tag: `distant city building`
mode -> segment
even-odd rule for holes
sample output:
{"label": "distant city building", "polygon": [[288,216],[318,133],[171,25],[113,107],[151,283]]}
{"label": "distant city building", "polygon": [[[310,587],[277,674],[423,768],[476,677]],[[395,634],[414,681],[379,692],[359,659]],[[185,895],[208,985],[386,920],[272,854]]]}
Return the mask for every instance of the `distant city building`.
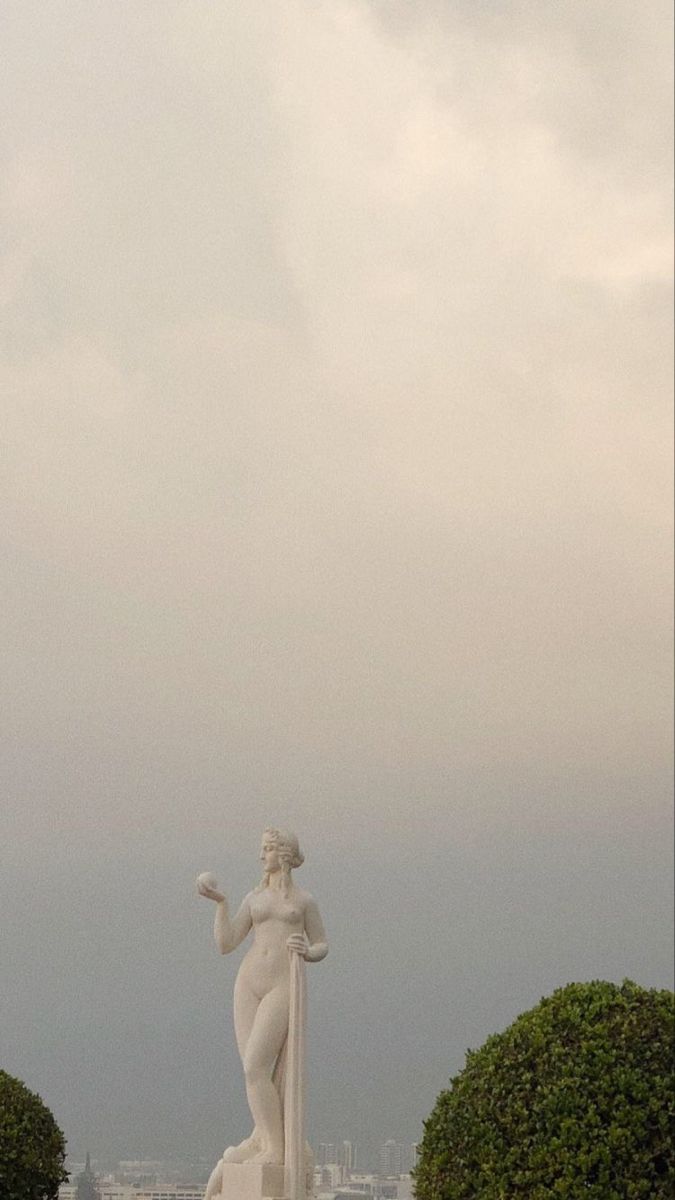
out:
{"label": "distant city building", "polygon": [[[100,1200],[203,1200],[204,1192],[204,1187],[200,1185],[192,1187],[169,1186],[137,1187],[132,1184],[102,1181],[98,1183],[97,1188]],[[77,1200],[77,1185],[66,1184],[61,1186],[58,1194],[59,1200]]]}
{"label": "distant city building", "polygon": [[409,1174],[386,1178],[379,1174],[368,1174],[359,1172],[353,1174],[348,1183],[341,1187],[334,1189],[335,1200],[381,1200],[412,1200],[412,1181]]}
{"label": "distant city building", "polygon": [[419,1147],[417,1143],[401,1144],[390,1138],[381,1148],[379,1157],[380,1163],[380,1175],[386,1177],[395,1177],[408,1174],[413,1170],[417,1163]]}
{"label": "distant city building", "polygon": [[343,1140],[341,1147],[339,1161],[349,1175],[356,1167],[357,1148],[355,1144],[348,1140]]}
{"label": "distant city building", "polygon": [[319,1183],[321,1190],[334,1190],[345,1182],[345,1170],[341,1165],[335,1162],[329,1162],[318,1168]]}
{"label": "distant city building", "polygon": [[394,1177],[399,1176],[404,1173],[407,1165],[406,1147],[390,1138],[385,1142],[380,1151],[380,1175],[387,1177]]}
{"label": "distant city building", "polygon": [[75,1183],[75,1193],[77,1200],[99,1200],[99,1193],[97,1187],[97,1178],[92,1168],[90,1155],[87,1151],[85,1165],[83,1170],[77,1175]]}
{"label": "distant city building", "polygon": [[132,1183],[138,1186],[147,1186],[162,1182],[161,1177],[164,1171],[164,1165],[162,1161],[156,1160],[121,1160],[115,1175],[119,1182]]}
{"label": "distant city building", "polygon": [[[160,1187],[148,1189],[137,1189],[134,1193],[132,1200],[203,1200],[204,1188],[200,1186],[195,1188],[187,1187]],[[101,1200],[108,1200],[102,1194]]]}
{"label": "distant city building", "polygon": [[360,1175],[352,1175],[349,1181],[349,1189],[353,1195],[366,1196],[373,1196],[376,1182],[376,1177],[369,1175]]}
{"label": "distant city building", "polygon": [[322,1167],[333,1164],[337,1164],[342,1167],[349,1173],[356,1168],[357,1158],[357,1147],[355,1143],[346,1139],[341,1142],[331,1143],[320,1143],[316,1154],[316,1165]]}
{"label": "distant city building", "polygon": [[396,1182],[396,1195],[395,1200],[413,1200],[413,1182],[409,1173],[403,1173]]}

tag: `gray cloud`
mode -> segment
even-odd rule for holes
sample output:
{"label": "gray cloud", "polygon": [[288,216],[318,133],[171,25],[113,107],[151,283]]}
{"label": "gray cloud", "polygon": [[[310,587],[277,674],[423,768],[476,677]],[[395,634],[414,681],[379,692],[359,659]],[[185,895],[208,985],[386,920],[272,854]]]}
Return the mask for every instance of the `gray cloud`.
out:
{"label": "gray cloud", "polygon": [[[228,988],[211,1004],[220,965],[209,953],[206,915],[189,902],[192,874],[208,865],[230,874],[233,894],[251,885],[247,857],[265,820],[282,815],[305,835],[336,949],[314,982],[323,1059],[314,1084],[317,1135],[411,1136],[464,1051],[556,983],[589,974],[668,982],[669,601],[669,196],[665,6],[369,5],[363,3],[191,5],[7,4],[2,12],[12,115],[1,198],[10,239],[2,265],[3,592],[6,612],[3,674],[7,952],[16,984],[6,1014],[8,1066],[54,1095],[74,1146],[124,1154],[168,1152],[187,1127],[204,1154],[221,1134],[220,1079],[198,1074],[222,1030]],[[236,1124],[245,1118],[231,1044],[223,1044]],[[137,983],[120,988],[121,963]],[[447,1043],[447,1064],[429,1049]]]}

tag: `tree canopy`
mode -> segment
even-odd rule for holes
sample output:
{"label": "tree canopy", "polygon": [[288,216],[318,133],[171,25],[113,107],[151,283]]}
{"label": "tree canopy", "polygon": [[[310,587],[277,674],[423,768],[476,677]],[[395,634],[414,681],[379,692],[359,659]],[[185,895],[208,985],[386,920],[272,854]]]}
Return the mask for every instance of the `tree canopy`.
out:
{"label": "tree canopy", "polygon": [[674,1094],[675,1012],[672,992],[646,990],[627,980],[622,986],[601,982],[567,985],[518,1018],[505,1032],[490,1037],[480,1050],[468,1053],[465,1068],[440,1096],[426,1125],[416,1175],[417,1200],[598,1200],[672,1200],[675,1180]]}
{"label": "tree canopy", "polygon": [[3,1200],[55,1200],[60,1184],[68,1178],[64,1168],[65,1154],[65,1139],[51,1112],[38,1095],[29,1090],[21,1081],[0,1070],[0,1195]]}

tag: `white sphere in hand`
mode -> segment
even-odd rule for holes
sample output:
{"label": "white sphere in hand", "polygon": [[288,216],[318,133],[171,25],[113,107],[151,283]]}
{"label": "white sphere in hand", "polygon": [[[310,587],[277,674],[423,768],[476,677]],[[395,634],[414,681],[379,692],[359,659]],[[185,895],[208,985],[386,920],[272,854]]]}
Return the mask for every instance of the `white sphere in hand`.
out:
{"label": "white sphere in hand", "polygon": [[197,879],[197,885],[213,890],[218,890],[218,883],[216,877],[210,872],[204,872],[199,875]]}

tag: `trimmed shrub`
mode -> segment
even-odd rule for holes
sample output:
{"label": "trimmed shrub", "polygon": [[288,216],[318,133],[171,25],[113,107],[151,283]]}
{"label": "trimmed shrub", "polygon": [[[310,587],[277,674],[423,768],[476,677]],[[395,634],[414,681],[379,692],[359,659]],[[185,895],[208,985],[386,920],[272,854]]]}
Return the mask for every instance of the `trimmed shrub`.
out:
{"label": "trimmed shrub", "polygon": [[0,1070],[0,1197],[4,1200],[56,1200],[59,1185],[68,1178],[64,1168],[65,1152],[65,1140],[49,1108],[19,1080]]}
{"label": "trimmed shrub", "polygon": [[604,982],[567,985],[518,1018],[505,1032],[490,1037],[480,1050],[468,1053],[465,1068],[441,1094],[426,1125],[414,1184],[418,1200],[614,1200],[672,1200],[675,1190],[674,1090],[675,1086],[675,997],[668,991],[646,990],[627,980],[622,986]]}

